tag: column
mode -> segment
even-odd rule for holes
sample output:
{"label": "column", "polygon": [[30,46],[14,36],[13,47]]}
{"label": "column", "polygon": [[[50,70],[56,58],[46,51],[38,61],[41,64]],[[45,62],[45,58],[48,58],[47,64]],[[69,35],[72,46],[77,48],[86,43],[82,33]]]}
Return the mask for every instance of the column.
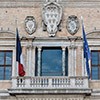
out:
{"label": "column", "polygon": [[69,48],[69,68],[70,66],[69,71],[69,75],[71,76],[75,76],[76,74],[76,46],[72,44]]}
{"label": "column", "polygon": [[33,58],[32,51],[32,46],[30,44],[29,51],[29,76],[33,75],[32,74],[32,70],[33,72],[32,67],[32,56]]}
{"label": "column", "polygon": [[32,68],[31,66],[32,70],[32,76],[35,76],[36,71],[35,73],[36,65],[37,64],[35,64],[37,59],[36,58],[36,48],[35,45],[32,49],[32,56],[33,54],[32,59]]}
{"label": "column", "polygon": [[68,76],[71,76],[72,75],[71,71],[72,73],[71,68],[71,49],[69,45],[68,50]]}
{"label": "column", "polygon": [[23,59],[24,69],[27,75],[26,68],[27,70],[26,62],[26,58],[27,54],[26,56],[27,50],[27,46],[22,46],[22,53]]}
{"label": "column", "polygon": [[66,54],[65,50],[66,52],[66,47],[62,47],[62,67],[63,75],[64,77],[66,73],[65,72],[65,68],[66,64],[65,66]]}
{"label": "column", "polygon": [[28,76],[29,73],[29,68],[28,70],[29,64],[29,46],[27,44],[27,58],[26,65],[27,67],[26,72]]}
{"label": "column", "polygon": [[77,66],[76,72],[78,76],[84,76],[84,67],[83,54],[83,49],[82,51],[83,47],[82,46],[78,46],[77,49],[77,62],[76,66]]}
{"label": "column", "polygon": [[16,51],[17,50],[13,49],[13,57],[11,58],[15,59],[11,61],[13,61],[12,66],[12,77],[17,76],[18,76],[18,68],[16,60]]}
{"label": "column", "polygon": [[32,51],[33,47],[32,44],[32,40],[29,40],[27,46],[27,66],[26,64],[27,68],[27,75],[30,76],[32,75],[32,70],[33,72],[32,67],[32,57],[33,59]]}
{"label": "column", "polygon": [[83,49],[83,47],[81,47],[82,55],[82,76],[87,76],[86,68],[84,56]]}
{"label": "column", "polygon": [[38,47],[38,71],[37,75],[40,76],[41,74],[41,53],[42,47]]}

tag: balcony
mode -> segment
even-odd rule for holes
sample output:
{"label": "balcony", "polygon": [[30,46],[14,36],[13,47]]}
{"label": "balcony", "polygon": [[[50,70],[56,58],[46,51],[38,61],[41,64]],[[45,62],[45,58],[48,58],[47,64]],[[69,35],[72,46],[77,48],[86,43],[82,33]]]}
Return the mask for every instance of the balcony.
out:
{"label": "balcony", "polygon": [[64,77],[66,76],[62,77],[60,76],[58,77],[13,77],[12,82],[12,87],[13,88],[9,89],[9,93],[12,94],[18,94],[23,93],[28,94],[35,93],[33,94],[37,93],[35,94],[42,93],[64,93],[62,94],[67,93],[83,93],[87,94],[91,93],[91,90],[89,88],[88,78],[86,77]]}

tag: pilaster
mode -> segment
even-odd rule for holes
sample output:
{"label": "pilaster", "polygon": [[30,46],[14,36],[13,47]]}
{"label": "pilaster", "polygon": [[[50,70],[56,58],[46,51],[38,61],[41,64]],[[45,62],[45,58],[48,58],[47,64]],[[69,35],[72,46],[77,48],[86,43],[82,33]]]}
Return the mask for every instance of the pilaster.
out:
{"label": "pilaster", "polygon": [[33,55],[32,48],[33,50],[32,39],[30,39],[29,41],[28,39],[27,46],[27,75],[30,76],[31,76],[34,71],[32,69],[32,65]]}
{"label": "pilaster", "polygon": [[67,75],[72,76],[76,76],[76,50],[77,46],[75,44],[76,39],[77,41],[77,37],[68,37],[70,41],[70,46],[68,47],[69,51],[68,49],[69,53],[69,58],[68,56],[69,60],[69,66],[68,64],[69,68],[69,74]]}

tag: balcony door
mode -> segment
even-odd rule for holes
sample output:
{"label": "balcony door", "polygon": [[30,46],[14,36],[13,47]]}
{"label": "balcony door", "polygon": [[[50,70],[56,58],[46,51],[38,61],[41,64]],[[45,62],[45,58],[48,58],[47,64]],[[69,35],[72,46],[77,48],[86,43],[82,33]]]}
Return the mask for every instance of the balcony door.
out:
{"label": "balcony door", "polygon": [[[68,73],[68,52],[67,48],[64,52],[65,52],[65,55],[63,55],[63,53],[62,48],[60,47],[42,47],[41,52],[41,59],[38,57],[40,57],[37,49],[36,58],[36,73],[37,77],[39,72],[40,74],[40,76],[63,76],[63,71],[65,71],[65,74],[67,77]],[[39,66],[38,64],[38,60],[41,60]],[[66,63],[65,64],[64,68],[65,67],[63,70],[63,66],[64,64],[62,63]],[[62,59],[64,58],[65,60]],[[62,56],[66,56],[64,57]]]}

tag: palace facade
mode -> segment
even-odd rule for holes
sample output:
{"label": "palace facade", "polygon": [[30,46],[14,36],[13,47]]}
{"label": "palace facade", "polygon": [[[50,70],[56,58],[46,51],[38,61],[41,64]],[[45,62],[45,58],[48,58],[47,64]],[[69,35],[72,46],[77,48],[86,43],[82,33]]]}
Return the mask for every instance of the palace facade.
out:
{"label": "palace facade", "polygon": [[[100,0],[0,0],[0,100],[100,100]],[[16,28],[18,28],[18,32],[20,39],[24,61],[25,70],[26,74],[21,78],[18,73],[18,69],[16,61]],[[89,60],[90,78],[89,80],[86,71],[84,56],[83,51],[82,21],[81,17],[83,17],[84,28],[89,47],[91,52],[91,60]]]}

